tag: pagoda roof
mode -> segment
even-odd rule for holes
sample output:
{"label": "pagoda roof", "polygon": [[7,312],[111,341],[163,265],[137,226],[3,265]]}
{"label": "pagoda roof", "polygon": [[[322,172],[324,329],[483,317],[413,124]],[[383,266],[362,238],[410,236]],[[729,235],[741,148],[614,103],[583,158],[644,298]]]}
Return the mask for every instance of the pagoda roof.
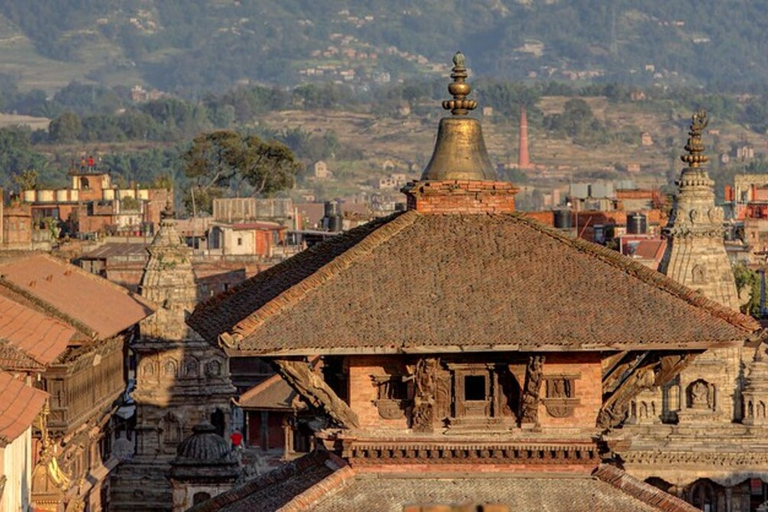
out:
{"label": "pagoda roof", "polygon": [[590,512],[598,510],[619,510],[627,512],[692,512],[699,510],[674,496],[632,477],[620,469],[604,463],[590,472],[568,470],[541,472],[520,470],[475,472],[456,463],[449,466],[451,470],[434,473],[419,471],[359,471],[331,453],[315,451],[193,507],[190,512],[235,512],[255,510],[309,510],[313,511],[370,510],[399,512],[414,509],[466,510],[469,503],[494,504],[487,509],[530,512],[547,511]]}
{"label": "pagoda roof", "polygon": [[760,326],[755,320],[723,306],[686,287],[609,249],[565,235],[518,214],[425,214],[412,210],[377,220],[325,241],[259,274],[219,296],[199,305],[187,323],[210,341],[218,339],[231,355],[290,355],[515,351],[690,350],[743,344]]}

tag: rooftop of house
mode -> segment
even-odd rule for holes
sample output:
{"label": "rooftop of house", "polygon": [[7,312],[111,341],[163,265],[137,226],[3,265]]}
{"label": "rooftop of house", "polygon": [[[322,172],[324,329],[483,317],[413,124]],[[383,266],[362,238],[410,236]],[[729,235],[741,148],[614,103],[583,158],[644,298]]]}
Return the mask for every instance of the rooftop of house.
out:
{"label": "rooftop of house", "polygon": [[[317,245],[198,306],[188,322],[197,331],[212,341],[219,337],[233,354],[268,355],[324,353],[383,353],[504,350],[539,351],[702,348],[742,343],[760,326],[751,318],[726,308],[660,274],[613,251],[582,240],[572,239],[519,214],[425,214],[411,210],[369,223]],[[666,322],[650,322],[650,318],[665,318]]]}
{"label": "rooftop of house", "polygon": [[0,370],[0,447],[11,442],[31,426],[44,404],[49,394],[27,385],[22,381],[14,378],[10,373]]}
{"label": "rooftop of house", "polygon": [[[61,327],[62,322],[91,338],[105,339],[115,335],[153,313],[153,306],[146,300],[122,287],[65,262],[44,254],[34,254],[11,259],[0,263],[0,293],[41,313],[49,318],[48,324],[36,327],[37,333],[60,341],[67,331]],[[14,330],[13,316],[7,316],[8,329]],[[19,315],[31,313],[18,310]]]}
{"label": "rooftop of house", "polygon": [[237,401],[240,408],[251,410],[281,410],[290,411],[292,408],[292,404],[297,395],[296,391],[279,375],[274,375],[243,393]]}
{"label": "rooftop of house", "polygon": [[91,251],[82,255],[79,259],[86,260],[106,259],[133,260],[146,260],[148,253],[146,249],[148,243],[142,241],[137,243],[128,243],[108,242]]}
{"label": "rooftop of house", "polygon": [[[27,355],[39,364],[44,366],[54,361],[66,348],[69,343],[78,333],[76,329],[64,322],[13,300],[5,296],[0,295],[0,339],[7,340],[8,345]],[[20,364],[27,364],[20,360],[16,361]]]}
{"label": "rooftop of house", "polygon": [[437,505],[445,507],[478,503],[490,503],[523,512],[555,511],[582,512],[606,511],[643,512],[663,511],[670,512],[692,512],[698,509],[669,494],[631,477],[618,468],[602,465],[590,473],[533,473],[525,470],[475,473],[459,470],[437,473],[369,471],[355,470],[336,457],[326,452],[314,452],[192,508],[191,512],[236,512],[250,510],[271,510],[329,512],[340,512],[350,510],[373,510],[385,512],[402,512],[407,507]]}

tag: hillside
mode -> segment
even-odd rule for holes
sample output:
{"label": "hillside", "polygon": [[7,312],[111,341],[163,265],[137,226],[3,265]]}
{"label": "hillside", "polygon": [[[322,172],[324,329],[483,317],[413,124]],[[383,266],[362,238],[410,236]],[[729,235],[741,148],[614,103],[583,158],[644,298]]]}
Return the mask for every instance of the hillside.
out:
{"label": "hillside", "polygon": [[23,87],[53,90],[75,79],[87,79],[112,85],[140,83],[168,91],[192,94],[210,90],[218,91],[238,83],[291,84],[307,81],[339,80],[355,85],[368,85],[444,72],[452,52],[461,47],[477,75],[540,80],[615,80],[632,85],[685,84],[738,89],[768,81],[768,14],[761,0],[702,1],[628,0],[391,0],[385,3],[368,0],[246,0],[4,0],[0,5],[0,72],[20,76]]}

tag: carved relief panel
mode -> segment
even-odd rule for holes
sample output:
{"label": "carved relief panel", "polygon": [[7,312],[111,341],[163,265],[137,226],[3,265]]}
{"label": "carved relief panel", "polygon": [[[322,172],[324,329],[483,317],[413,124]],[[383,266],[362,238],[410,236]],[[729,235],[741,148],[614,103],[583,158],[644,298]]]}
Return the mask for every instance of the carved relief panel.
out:
{"label": "carved relief panel", "polygon": [[549,415],[558,418],[562,418],[571,416],[575,408],[580,402],[576,394],[576,380],[580,379],[580,374],[552,374],[544,376],[546,395],[542,400]]}
{"label": "carved relief panel", "polygon": [[410,397],[412,396],[411,384],[405,380],[404,376],[400,375],[383,375],[371,377],[377,389],[377,399],[373,401],[378,410],[380,417],[384,419],[400,419],[405,417],[407,409],[411,407],[413,401]]}

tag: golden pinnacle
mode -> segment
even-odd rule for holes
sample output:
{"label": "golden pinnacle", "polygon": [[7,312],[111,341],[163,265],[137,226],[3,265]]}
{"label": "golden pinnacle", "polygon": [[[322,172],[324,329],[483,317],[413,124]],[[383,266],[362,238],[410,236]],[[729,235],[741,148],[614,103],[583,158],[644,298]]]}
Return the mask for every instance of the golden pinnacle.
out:
{"label": "golden pinnacle", "polygon": [[702,164],[708,162],[708,156],[701,154],[705,148],[702,142],[702,133],[708,124],[708,120],[706,111],[702,109],[693,114],[689,134],[689,138],[684,149],[689,153],[681,156],[681,160],[686,163],[692,168],[697,168]]}
{"label": "golden pinnacle", "polygon": [[466,97],[471,93],[471,86],[465,81],[468,76],[465,66],[465,58],[461,52],[456,52],[453,58],[454,67],[452,69],[451,77],[454,81],[448,85],[448,91],[453,96],[453,100],[444,100],[442,103],[443,108],[451,111],[452,114],[457,116],[462,115],[467,115],[470,110],[474,110],[477,106],[477,102],[473,100],[467,100]]}

